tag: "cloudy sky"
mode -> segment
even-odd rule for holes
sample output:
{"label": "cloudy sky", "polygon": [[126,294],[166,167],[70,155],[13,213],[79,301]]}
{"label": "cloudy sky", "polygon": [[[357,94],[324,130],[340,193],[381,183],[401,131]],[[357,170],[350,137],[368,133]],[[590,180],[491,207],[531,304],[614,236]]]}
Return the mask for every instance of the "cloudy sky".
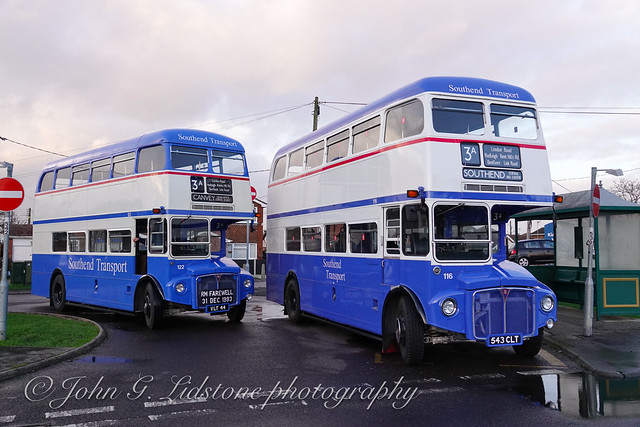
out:
{"label": "cloudy sky", "polygon": [[[592,1],[446,0],[66,0],[0,0],[0,136],[23,144],[66,155],[164,128],[187,127],[218,132],[240,140],[247,150],[252,179],[260,197],[266,197],[266,172],[278,147],[312,130],[311,101],[367,103],[421,77],[444,75],[482,77],[526,87],[537,99],[557,193],[587,189],[590,167],[623,169],[627,178],[640,180],[640,2],[625,0]],[[55,156],[7,141],[0,141],[0,160],[14,163],[14,176],[22,182],[28,195],[18,214],[32,204],[36,179],[42,166]],[[354,109],[349,105],[323,104],[319,124],[324,125]],[[603,176],[605,187],[613,181]]]}

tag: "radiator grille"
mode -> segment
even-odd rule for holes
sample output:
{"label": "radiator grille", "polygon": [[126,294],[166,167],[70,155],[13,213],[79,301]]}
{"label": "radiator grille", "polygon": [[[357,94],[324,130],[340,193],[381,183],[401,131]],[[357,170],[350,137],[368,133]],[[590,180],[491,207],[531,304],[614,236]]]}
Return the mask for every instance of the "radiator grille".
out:
{"label": "radiator grille", "polygon": [[479,339],[486,339],[489,335],[512,333],[520,333],[524,336],[533,335],[535,328],[534,291],[520,288],[499,288],[475,292],[473,297],[474,317],[474,338]]}

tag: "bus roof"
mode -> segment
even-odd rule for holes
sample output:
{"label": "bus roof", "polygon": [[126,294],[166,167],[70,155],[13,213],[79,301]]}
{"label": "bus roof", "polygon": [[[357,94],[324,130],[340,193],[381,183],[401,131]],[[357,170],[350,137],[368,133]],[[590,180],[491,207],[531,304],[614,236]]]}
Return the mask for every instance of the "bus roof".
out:
{"label": "bus roof", "polygon": [[191,146],[195,146],[203,148],[213,148],[225,151],[239,152],[244,153],[244,147],[236,140],[216,133],[191,129],[168,129],[142,135],[142,136],[104,146],[72,156],[50,162],[45,166],[44,171],[48,170],[99,159],[107,158],[111,156],[133,151],[138,148],[157,144],[163,142],[171,142]]}
{"label": "bus roof", "polygon": [[462,77],[426,77],[401,88],[353,112],[348,115],[294,141],[278,150],[274,157],[278,157],[310,141],[342,127],[392,103],[426,92],[486,97],[512,101],[535,103],[533,96],[526,90],[516,86],[485,79]]}

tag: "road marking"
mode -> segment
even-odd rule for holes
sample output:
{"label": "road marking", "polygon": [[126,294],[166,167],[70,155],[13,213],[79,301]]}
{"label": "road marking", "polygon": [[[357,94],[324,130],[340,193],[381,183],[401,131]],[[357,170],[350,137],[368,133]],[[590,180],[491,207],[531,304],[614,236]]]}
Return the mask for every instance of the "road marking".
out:
{"label": "road marking", "polygon": [[537,369],[541,368],[546,369],[557,369],[561,368],[557,366],[539,365],[529,365],[509,364],[499,364],[500,367],[519,368],[526,368]]}
{"label": "road marking", "polygon": [[107,406],[105,407],[99,407],[82,409],[62,411],[53,412],[49,412],[45,413],[45,418],[56,418],[90,414],[111,412],[115,411],[115,406]]}
{"label": "road marking", "polygon": [[489,379],[491,379],[505,378],[505,375],[498,373],[490,373],[488,374],[471,375],[467,376],[461,376],[458,378],[465,380]]}
{"label": "road marking", "polygon": [[14,421],[16,417],[15,415],[10,415],[12,416],[1,416],[0,419],[0,423],[10,423]]}
{"label": "road marking", "polygon": [[526,371],[518,371],[517,373],[521,375],[527,376],[531,376],[536,375],[534,376],[549,375],[553,374],[556,375],[561,374],[565,374],[565,371],[557,369],[545,369],[547,370]]}
{"label": "road marking", "polygon": [[175,417],[189,416],[196,415],[207,415],[217,412],[213,409],[201,409],[203,410],[187,411],[182,411],[174,412],[166,414],[148,415],[148,418],[152,421],[157,421],[163,419]]}
{"label": "road marking", "polygon": [[447,388],[438,388],[422,390],[419,391],[419,394],[426,394],[445,393],[450,393],[464,391],[465,389],[461,387],[449,387]]}
{"label": "road marking", "polygon": [[101,421],[97,421],[82,423],[78,423],[70,424],[62,426],[63,427],[94,427],[109,426],[116,425],[121,423],[121,420],[99,420]]}
{"label": "road marking", "polygon": [[194,399],[169,399],[160,401],[150,402],[145,402],[144,405],[145,408],[161,407],[165,406],[185,404],[191,404],[207,402],[209,400],[205,398],[198,398]]}
{"label": "road marking", "polygon": [[249,405],[249,408],[253,410],[258,409],[263,409],[268,406],[273,406],[284,405],[300,403],[305,406],[309,406],[307,402],[303,400],[298,400],[300,401],[293,400],[295,401],[287,401],[268,403],[257,405]]}
{"label": "road marking", "polygon": [[540,356],[551,365],[553,366],[566,368],[567,366],[562,362],[554,356],[542,348],[539,353]]}

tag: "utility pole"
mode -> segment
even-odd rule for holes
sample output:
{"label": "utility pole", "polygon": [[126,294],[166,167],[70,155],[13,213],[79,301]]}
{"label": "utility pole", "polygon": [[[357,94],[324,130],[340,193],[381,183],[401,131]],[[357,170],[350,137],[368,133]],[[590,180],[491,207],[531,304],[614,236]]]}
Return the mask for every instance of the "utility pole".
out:
{"label": "utility pole", "polygon": [[[8,303],[8,298],[9,286],[7,278],[8,266],[9,229],[11,220],[11,211],[5,211],[5,218],[6,224],[4,230],[3,252],[2,261],[2,274],[0,284],[0,341],[6,340]],[[12,178],[13,164],[6,162],[0,162],[0,167],[3,167],[7,169],[7,177]]]}
{"label": "utility pole", "polygon": [[319,100],[316,96],[314,100],[313,119],[313,131],[317,130],[318,121],[318,117],[320,114]]}

